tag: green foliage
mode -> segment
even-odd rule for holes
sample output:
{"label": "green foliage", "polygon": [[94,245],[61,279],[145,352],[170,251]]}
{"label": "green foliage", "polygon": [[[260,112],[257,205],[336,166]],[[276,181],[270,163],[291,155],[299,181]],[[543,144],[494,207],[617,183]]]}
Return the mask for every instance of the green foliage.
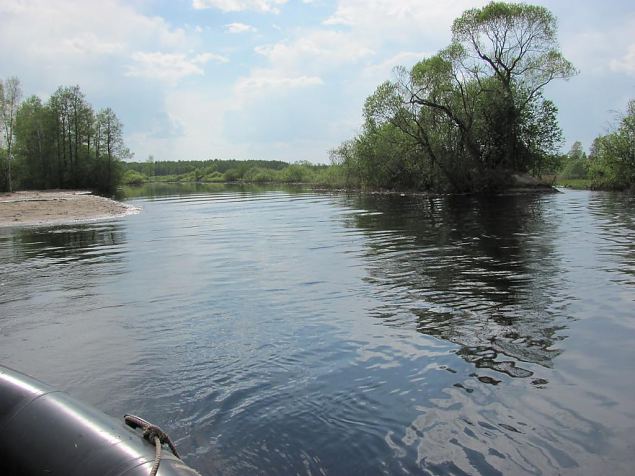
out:
{"label": "green foliage", "polygon": [[181,176],[179,175],[189,174],[198,170],[199,177],[203,178],[211,176],[215,172],[223,174],[231,169],[230,175],[240,179],[248,169],[256,167],[279,170],[287,166],[287,163],[279,161],[248,160],[244,161],[231,159],[227,160],[216,159],[201,161],[194,160],[164,161],[156,161],[153,159],[143,162],[127,162],[124,168],[135,170],[150,177]]}
{"label": "green foliage", "polygon": [[314,175],[313,184],[316,185],[328,188],[344,188],[352,186],[346,180],[345,172],[342,166],[338,164],[333,164],[329,166],[318,167],[314,169]]}
{"label": "green foliage", "polygon": [[250,168],[244,175],[243,178],[244,181],[256,183],[269,183],[279,181],[277,171],[270,169],[259,167]]}
{"label": "green foliage", "polygon": [[126,170],[123,175],[122,179],[122,183],[126,185],[140,185],[148,181],[148,178],[144,175],[136,171],[132,170]]}
{"label": "green foliage", "polygon": [[568,78],[576,73],[575,67],[559,53],[557,39],[557,22],[554,16],[544,7],[520,3],[516,4],[499,2],[492,2],[482,8],[469,10],[454,21],[452,28],[453,42],[462,44],[468,52],[468,57],[474,59],[467,62],[467,69],[476,74],[480,74],[479,68],[491,72],[507,89],[515,82],[521,92],[539,91],[545,84],[556,78]]}
{"label": "green foliage", "polygon": [[590,161],[589,172],[594,188],[622,190],[627,189],[635,190],[635,100],[631,100],[627,107],[627,111],[620,121],[617,129],[606,135],[596,138],[593,148],[593,154]]}
{"label": "green foliage", "polygon": [[560,156],[553,156],[557,158],[555,163],[551,165],[545,173],[553,174],[557,176],[557,182],[562,185],[571,183],[575,183],[576,188],[578,184],[575,181],[587,179],[589,170],[590,162],[580,142],[576,141],[572,146],[568,153]]}
{"label": "green foliage", "polygon": [[572,179],[558,178],[557,183],[558,186],[579,190],[588,190],[593,188],[592,180],[588,179]]}
{"label": "green foliage", "polygon": [[428,184],[417,182],[428,174],[421,174],[421,167],[432,165],[417,161],[418,143],[390,122],[372,127],[367,125],[364,132],[351,143],[347,152],[356,157],[364,158],[355,162],[355,173],[359,179],[359,185],[363,188],[389,188],[403,188],[414,189],[425,188]]}
{"label": "green foliage", "polygon": [[3,143],[7,150],[4,155],[3,164],[7,168],[3,168],[3,181],[8,191],[13,191],[14,187],[14,179],[12,169],[12,164],[14,160],[15,150],[15,134],[16,118],[22,95],[22,92],[19,80],[15,77],[11,77],[4,81],[0,80],[0,147]]}
{"label": "green foliage", "polygon": [[565,158],[562,169],[558,175],[563,179],[586,179],[588,176],[588,161],[583,159],[573,159]]}
{"label": "green foliage", "polygon": [[4,149],[0,148],[0,191],[8,191],[9,189],[8,164],[7,155]]}
{"label": "green foliage", "polygon": [[544,86],[556,78],[569,78],[576,70],[557,50],[555,18],[544,7],[493,2],[483,8],[468,10],[453,23],[453,42],[439,53],[416,64],[409,71],[404,68],[396,69],[396,80],[381,84],[364,105],[364,128],[358,137],[343,144],[334,153],[337,162],[342,164],[348,182],[356,180],[363,186],[378,188],[408,188],[465,191],[488,191],[504,187],[514,173],[531,173],[539,175],[554,167],[554,157],[562,139],[555,105],[541,94]]}
{"label": "green foliage", "polygon": [[187,170],[187,173],[163,175],[159,173],[151,176],[148,180],[154,182],[180,182],[184,183],[201,182],[209,183],[218,182],[275,183],[308,184],[334,188],[351,187],[360,184],[347,182],[345,175],[346,169],[342,164],[325,165],[300,162],[290,164],[279,161],[250,160],[244,161],[215,159],[210,161],[182,161],[176,162],[170,161],[164,162],[146,161],[145,163],[129,162],[123,164],[127,176],[132,173],[144,175],[139,170],[146,170],[152,172],[160,172],[180,170]]}
{"label": "green foliage", "polygon": [[305,163],[298,163],[289,165],[280,171],[280,181],[286,183],[311,183],[313,176],[310,164]]}
{"label": "green foliage", "polygon": [[218,171],[214,171],[204,176],[204,181],[207,182],[223,182],[224,180],[224,175]]}
{"label": "green foliage", "polygon": [[55,187],[55,176],[58,174],[55,161],[50,160],[55,154],[55,137],[54,130],[55,118],[51,110],[44,105],[38,97],[34,96],[25,99],[17,113],[16,128],[17,150],[20,186],[27,188],[45,189]]}
{"label": "green foliage", "polygon": [[34,95],[15,105],[15,113],[11,129],[6,129],[5,139],[10,136],[12,148],[2,153],[4,157],[11,156],[12,161],[4,160],[14,168],[13,185],[9,179],[11,175],[0,174],[0,187],[5,190],[15,184],[22,188],[86,188],[111,193],[120,181],[123,173],[121,161],[131,156],[123,141],[123,126],[113,111],[109,107],[95,113],[78,86],[70,87],[59,87],[46,103]]}
{"label": "green foliage", "polygon": [[226,170],[224,173],[224,178],[226,182],[234,182],[239,180],[242,179],[242,175],[241,171],[237,168],[233,168]]}

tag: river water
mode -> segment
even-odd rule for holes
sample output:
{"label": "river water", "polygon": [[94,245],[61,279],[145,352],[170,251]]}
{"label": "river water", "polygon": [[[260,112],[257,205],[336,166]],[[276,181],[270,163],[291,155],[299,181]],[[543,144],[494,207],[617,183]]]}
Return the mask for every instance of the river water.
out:
{"label": "river water", "polygon": [[635,439],[635,197],[573,190],[558,194],[482,198],[328,194],[292,189],[157,185],[127,191],[129,202],[142,208],[141,214],[82,225],[0,230],[0,362],[38,377],[113,415],[139,414],[169,431],[186,462],[206,474],[631,474]]}

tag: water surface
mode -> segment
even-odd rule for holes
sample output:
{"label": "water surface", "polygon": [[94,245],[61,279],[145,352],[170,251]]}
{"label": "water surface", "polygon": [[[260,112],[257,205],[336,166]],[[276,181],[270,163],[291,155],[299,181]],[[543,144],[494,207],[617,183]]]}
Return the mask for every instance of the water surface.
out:
{"label": "water surface", "polygon": [[127,190],[129,202],[144,209],[141,214],[109,221],[70,226],[0,230],[0,361],[48,382],[113,415],[139,414],[168,430],[187,462],[206,474],[632,474],[635,423],[635,199],[626,195],[570,191],[560,194],[484,198],[325,194],[293,189],[163,185]]}

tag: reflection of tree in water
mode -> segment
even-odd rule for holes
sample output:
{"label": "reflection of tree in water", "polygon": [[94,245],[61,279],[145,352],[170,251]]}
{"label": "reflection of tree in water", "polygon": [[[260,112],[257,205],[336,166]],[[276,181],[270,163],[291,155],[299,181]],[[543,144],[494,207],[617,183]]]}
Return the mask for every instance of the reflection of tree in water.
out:
{"label": "reflection of tree in water", "polygon": [[[623,193],[597,193],[592,195],[589,206],[592,215],[598,222],[598,226],[605,240],[605,249],[600,250],[601,255],[606,258],[605,265],[612,272],[619,271],[624,276],[623,283],[635,284],[635,195]],[[618,258],[616,264],[616,255]]]}
{"label": "reflection of tree in water", "polygon": [[[458,355],[480,368],[488,368],[516,377],[528,377],[534,374],[517,363],[527,362],[549,367],[559,351],[553,348],[559,328],[557,316],[562,314],[557,295],[552,285],[558,274],[558,260],[548,238],[554,225],[544,213],[541,196],[421,198],[386,196],[364,196],[354,199],[354,207],[370,211],[353,215],[351,225],[366,231],[370,238],[366,258],[369,264],[368,280],[376,286],[385,304],[375,311],[377,315],[392,325],[411,325],[414,315],[418,331],[461,345]],[[498,383],[494,378],[481,377],[485,383]]]}
{"label": "reflection of tree in water", "polygon": [[[0,235],[0,261],[4,264],[0,278],[3,294],[11,301],[18,301],[59,286],[69,289],[84,290],[94,285],[98,277],[105,275],[112,276],[122,272],[120,268],[123,263],[122,255],[126,241],[122,223],[93,223],[87,224],[54,228],[28,228],[4,230]],[[0,303],[4,302],[3,296],[0,296]]]}
{"label": "reflection of tree in water", "polygon": [[187,182],[180,183],[166,182],[150,182],[145,184],[136,186],[125,186],[118,191],[117,199],[121,200],[138,198],[151,199],[173,196],[186,197],[193,194],[200,193],[208,193],[223,192],[226,187],[222,184],[206,184]]}
{"label": "reflection of tree in water", "polygon": [[283,191],[288,194],[299,194],[306,193],[307,189],[305,187],[297,185],[249,184],[240,184],[181,182],[151,182],[137,186],[125,186],[120,189],[116,198],[122,200],[140,198],[152,200],[170,197],[190,197],[194,194],[212,194],[245,193],[249,195],[262,193],[277,192]]}
{"label": "reflection of tree in water", "polygon": [[12,238],[15,251],[22,254],[24,258],[32,258],[45,256],[53,258],[67,257],[79,260],[89,259],[95,255],[89,252],[94,249],[121,245],[126,241],[121,224],[87,224],[70,227],[62,227],[55,229],[37,228],[16,230]]}

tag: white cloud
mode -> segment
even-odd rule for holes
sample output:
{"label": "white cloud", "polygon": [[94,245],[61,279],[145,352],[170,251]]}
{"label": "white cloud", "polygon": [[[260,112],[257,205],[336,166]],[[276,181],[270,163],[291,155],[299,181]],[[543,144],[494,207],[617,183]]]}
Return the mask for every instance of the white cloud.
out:
{"label": "white cloud", "polygon": [[159,106],[162,112],[155,117],[150,128],[146,131],[139,131],[129,135],[128,140],[130,148],[135,151],[137,158],[141,160],[151,154],[158,160],[200,160],[213,158],[248,157],[245,144],[241,142],[230,143],[223,137],[223,124],[225,111],[231,107],[229,97],[221,98],[222,92],[208,92],[198,89],[175,88],[168,91]]}
{"label": "white cloud", "polygon": [[610,69],[615,72],[620,72],[635,75],[635,44],[632,44],[628,49],[627,53],[619,59],[614,59],[610,61]]}
{"label": "white cloud", "polygon": [[158,111],[154,116],[151,124],[148,129],[148,132],[144,134],[146,138],[165,139],[170,139],[184,136],[185,128],[181,120],[168,112],[164,111]]}
{"label": "white cloud", "polygon": [[125,50],[125,46],[122,42],[116,41],[104,41],[91,32],[85,32],[77,35],[77,36],[64,39],[61,43],[67,52],[88,55],[109,55],[119,53]]}
{"label": "white cloud", "polygon": [[255,51],[266,58],[274,65],[287,68],[304,66],[311,67],[336,67],[343,63],[353,63],[374,54],[374,51],[348,33],[325,30],[314,30],[303,34],[294,40],[256,47]]}
{"label": "white cloud", "polygon": [[206,53],[201,53],[197,54],[192,58],[192,62],[196,64],[205,64],[212,61],[219,63],[227,63],[230,61],[227,57],[217,54],[209,52],[204,52]]}
{"label": "white cloud", "polygon": [[353,82],[361,78],[366,81],[371,77],[376,78],[383,74],[385,79],[389,74],[391,68],[402,63],[411,63],[423,57],[424,53],[412,53],[412,44],[421,44],[433,51],[445,46],[449,40],[452,21],[467,8],[486,3],[486,0],[449,0],[442,2],[435,0],[338,0],[333,14],[323,21],[320,28],[297,30],[291,38],[272,44],[257,47],[255,51],[269,60],[268,68],[274,75],[283,76],[307,74],[324,78],[330,74],[341,76],[341,68],[349,68],[350,72],[345,80]]}
{"label": "white cloud", "polygon": [[204,71],[203,66],[210,61],[223,62],[227,62],[227,58],[211,53],[202,53],[189,57],[180,53],[146,52],[137,52],[132,55],[132,59],[135,63],[127,67],[126,76],[161,80],[170,83],[175,83],[188,76],[197,75],[204,75]]}
{"label": "white cloud", "polygon": [[4,0],[0,3],[3,25],[1,37],[13,44],[18,38],[27,39],[26,43],[31,45],[32,50],[39,49],[43,56],[52,51],[63,52],[65,46],[68,52],[76,52],[78,43],[85,40],[93,46],[99,43],[123,45],[129,42],[141,43],[150,42],[163,46],[182,46],[187,40],[184,30],[179,28],[171,28],[162,18],[143,15],[137,12],[125,3],[115,0],[105,0],[97,2],[78,2],[70,0],[60,0],[53,2],[46,0]]}
{"label": "white cloud", "polygon": [[225,30],[230,33],[236,34],[249,32],[253,32],[257,31],[255,27],[247,24],[236,22],[237,23],[232,23],[225,25]]}
{"label": "white cloud", "polygon": [[[333,14],[320,24],[310,29],[300,28],[288,32],[289,37],[284,40],[256,47],[254,51],[267,60],[265,65],[252,69],[248,75],[239,79],[234,88],[234,121],[238,124],[249,120],[252,126],[242,128],[243,136],[265,143],[268,139],[259,132],[264,129],[272,137],[281,137],[284,129],[308,134],[312,131],[320,131],[326,143],[322,156],[314,156],[313,160],[326,160],[328,149],[353,133],[351,124],[359,124],[363,100],[382,81],[389,78],[392,67],[402,64],[409,65],[424,57],[426,53],[413,51],[412,45],[422,44],[433,51],[446,45],[449,40],[449,31],[452,21],[465,7],[474,5],[474,0],[451,0],[440,5],[436,0],[339,0]],[[311,105],[312,115],[298,114],[295,105],[299,100]],[[287,113],[275,115],[261,113],[273,107]],[[320,89],[311,89],[310,93],[297,92],[299,88],[321,85]],[[347,125],[333,130],[330,126],[335,122]],[[325,103],[330,103],[330,107],[321,107]]]}
{"label": "white cloud", "polygon": [[[599,25],[590,25],[585,28],[581,28],[577,25],[566,24],[562,25],[569,28],[568,34],[562,38],[562,49],[565,55],[580,71],[582,75],[605,76],[611,73],[628,73],[632,70],[635,59],[635,44],[633,44],[633,32],[635,28],[635,17],[626,17],[622,23],[613,23],[610,29],[603,28]],[[622,57],[616,57],[623,52]]]}
{"label": "white cloud", "polygon": [[236,94],[240,97],[244,95],[259,94],[265,89],[281,89],[286,90],[294,88],[299,88],[311,86],[322,85],[323,81],[320,77],[303,75],[297,76],[281,76],[270,70],[254,70],[250,76],[241,78],[237,82],[235,88]]}
{"label": "white cloud", "polygon": [[194,9],[202,9],[215,8],[225,12],[254,11],[266,13],[279,13],[280,11],[278,7],[288,2],[285,0],[193,0],[192,5]]}
{"label": "white cloud", "polygon": [[423,59],[432,55],[432,53],[422,51],[420,52],[400,52],[376,64],[369,65],[364,68],[362,72],[363,76],[373,80],[378,84],[389,78],[393,69],[397,66],[410,66]]}
{"label": "white cloud", "polygon": [[197,45],[184,29],[171,27],[164,19],[139,13],[126,2],[118,0],[83,1],[65,0],[0,0],[0,17],[2,25],[0,29],[0,64],[7,70],[19,75],[23,81],[26,89],[31,83],[33,92],[49,94],[53,89],[61,84],[80,84],[87,92],[96,91],[104,95],[103,87],[113,87],[133,52],[152,49],[171,50],[188,50]]}
{"label": "white cloud", "polygon": [[293,107],[292,102],[298,100],[292,96],[295,89],[325,85],[324,75],[329,75],[336,71],[340,73],[343,65],[352,65],[375,54],[372,50],[354,41],[347,33],[324,30],[316,30],[305,32],[297,39],[256,47],[254,51],[268,60],[267,67],[252,68],[249,74],[238,79],[234,87],[234,109],[254,108],[253,101],[260,102],[263,89],[269,94],[274,94],[281,107]]}
{"label": "white cloud", "polygon": [[460,15],[464,10],[485,4],[486,0],[447,0],[443,1],[433,0],[338,0],[335,12],[322,23],[326,25],[342,25],[351,27],[359,31],[374,32],[377,36],[389,31],[393,37],[406,35],[410,35],[418,30],[419,34],[424,33],[431,33],[448,32],[454,18]]}

